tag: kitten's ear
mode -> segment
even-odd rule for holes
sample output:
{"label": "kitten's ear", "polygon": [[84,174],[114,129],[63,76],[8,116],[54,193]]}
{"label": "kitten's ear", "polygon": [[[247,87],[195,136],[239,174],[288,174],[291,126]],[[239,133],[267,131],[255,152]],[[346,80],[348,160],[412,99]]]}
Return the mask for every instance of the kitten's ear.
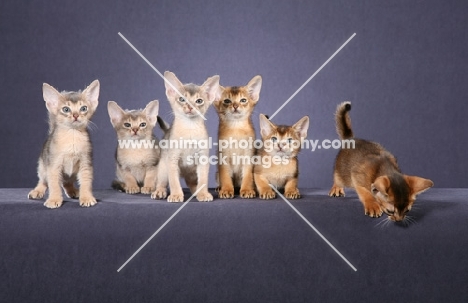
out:
{"label": "kitten's ear", "polygon": [[181,95],[178,93],[183,93],[183,85],[176,76],[175,74],[167,70],[164,74],[165,81],[164,82],[166,90],[166,95],[169,101],[171,102],[175,100],[175,99]]}
{"label": "kitten's ear", "polygon": [[223,86],[219,85],[219,90],[217,94],[217,98],[215,99],[213,103],[216,108],[218,108],[220,104],[221,100],[221,98],[225,90],[225,88]]}
{"label": "kitten's ear", "polygon": [[309,117],[307,116],[305,116],[302,118],[291,127],[298,133],[301,138],[305,138],[307,137],[307,133],[309,126]]}
{"label": "kitten's ear", "polygon": [[120,123],[125,113],[122,109],[116,102],[112,101],[108,101],[108,106],[107,106],[110,119],[112,125],[115,127]]}
{"label": "kitten's ear", "polygon": [[61,100],[63,100],[63,96],[54,88],[48,84],[47,83],[43,83],[43,98],[46,103],[46,106],[49,112],[54,113],[55,113],[58,107]]}
{"label": "kitten's ear", "polygon": [[147,118],[149,122],[153,127],[156,125],[158,113],[159,113],[159,102],[158,100],[154,100],[154,101],[149,102],[143,111],[146,115]]}
{"label": "kitten's ear", "polygon": [[215,76],[209,77],[201,86],[204,91],[207,95],[208,97],[208,101],[211,105],[215,100],[219,100],[221,98],[219,81],[219,77],[220,76],[216,75]]}
{"label": "kitten's ear", "polygon": [[247,85],[247,89],[251,99],[255,103],[259,100],[259,96],[262,84],[262,78],[259,74],[251,79]]}
{"label": "kitten's ear", "polygon": [[98,105],[98,101],[100,89],[100,83],[98,80],[94,80],[82,93],[85,97],[88,102],[90,102],[92,111],[95,111]]}
{"label": "kitten's ear", "polygon": [[377,178],[376,178],[374,182],[371,186],[371,190],[373,195],[375,195],[379,192],[383,194],[384,196],[388,195],[387,193],[390,186],[390,181],[388,177],[386,176],[381,176]]}
{"label": "kitten's ear", "polygon": [[415,176],[410,176],[404,175],[404,177],[410,188],[413,195],[417,195],[427,190],[433,186],[434,184],[431,180]]}
{"label": "kitten's ear", "polygon": [[275,126],[265,115],[261,114],[260,115],[259,117],[261,133],[262,137],[266,137],[275,131],[276,127]]}

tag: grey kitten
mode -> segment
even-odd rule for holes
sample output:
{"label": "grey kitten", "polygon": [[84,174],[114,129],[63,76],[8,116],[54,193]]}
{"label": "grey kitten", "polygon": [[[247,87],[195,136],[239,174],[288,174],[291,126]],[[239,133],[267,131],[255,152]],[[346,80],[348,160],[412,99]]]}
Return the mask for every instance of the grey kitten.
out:
{"label": "grey kitten", "polygon": [[[59,208],[63,202],[61,185],[69,198],[79,198],[80,206],[89,207],[97,204],[92,192],[93,171],[92,162],[92,147],[87,127],[98,105],[98,101],[100,85],[98,80],[94,80],[84,91],[72,92],[59,92],[48,84],[43,83],[43,95],[49,115],[49,135],[43,147],[38,163],[38,174],[39,180],[37,185],[28,195],[28,199],[42,199],[48,187],[49,195],[44,205],[49,208]],[[79,190],[75,186],[76,180],[80,185]]]}

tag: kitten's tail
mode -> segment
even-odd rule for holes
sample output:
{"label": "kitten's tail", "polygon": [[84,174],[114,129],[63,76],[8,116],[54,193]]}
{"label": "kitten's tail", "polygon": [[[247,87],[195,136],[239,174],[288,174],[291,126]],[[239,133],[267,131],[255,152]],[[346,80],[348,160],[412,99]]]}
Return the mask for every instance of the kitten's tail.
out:
{"label": "kitten's tail", "polygon": [[124,192],[125,192],[125,190],[123,186],[123,183],[116,180],[113,180],[112,184],[111,185],[112,188],[119,191]]}
{"label": "kitten's tail", "polygon": [[346,139],[353,138],[353,132],[351,126],[351,120],[349,116],[349,112],[351,109],[351,102],[347,101],[345,101],[338,105],[335,113],[336,129],[337,133],[341,139]]}
{"label": "kitten's tail", "polygon": [[157,122],[163,132],[166,133],[169,131],[170,127],[170,125],[163,120],[160,116],[157,116]]}

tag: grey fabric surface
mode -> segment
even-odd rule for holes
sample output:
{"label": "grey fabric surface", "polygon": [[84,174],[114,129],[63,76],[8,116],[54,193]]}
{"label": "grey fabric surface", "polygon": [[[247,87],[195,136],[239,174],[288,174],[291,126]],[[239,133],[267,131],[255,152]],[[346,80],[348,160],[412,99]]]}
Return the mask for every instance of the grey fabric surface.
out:
{"label": "grey fabric surface", "polygon": [[385,224],[381,220],[364,217],[362,206],[351,190],[344,199],[326,197],[327,190],[303,189],[304,198],[291,202],[358,270],[353,270],[282,200],[219,200],[209,203],[190,202],[118,273],[120,266],[182,205],[152,200],[147,196],[122,194],[111,190],[98,190],[94,193],[100,201],[94,208],[81,209],[76,201],[65,203],[60,209],[50,210],[41,205],[43,201],[26,200],[28,189],[0,189],[0,302],[396,302],[464,302],[468,296],[468,223],[468,189],[439,189],[435,188],[421,195],[410,214],[416,222],[409,225]]}

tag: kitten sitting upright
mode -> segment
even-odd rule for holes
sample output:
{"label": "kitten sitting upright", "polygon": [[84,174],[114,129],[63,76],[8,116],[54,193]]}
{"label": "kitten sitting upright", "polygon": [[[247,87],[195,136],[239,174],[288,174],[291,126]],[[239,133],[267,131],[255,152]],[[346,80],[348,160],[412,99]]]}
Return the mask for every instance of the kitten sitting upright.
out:
{"label": "kitten sitting upright", "polygon": [[[117,179],[112,183],[112,188],[131,194],[141,193],[144,194],[151,194],[156,188],[157,167],[160,157],[160,150],[157,146],[158,142],[153,133],[153,129],[158,121],[159,102],[156,100],[149,102],[144,110],[123,110],[115,101],[108,101],[108,111],[111,122],[117,134],[118,139],[120,143],[116,151],[116,175]],[[126,142],[126,145],[121,144]]]}
{"label": "kitten sitting upright", "polygon": [[301,148],[302,140],[306,138],[309,125],[309,118],[306,116],[302,118],[292,126],[276,125],[269,120],[265,115],[260,114],[260,124],[263,146],[256,155],[260,156],[259,162],[255,163],[254,170],[254,180],[261,199],[272,199],[276,197],[275,191],[268,185],[270,184],[278,188],[284,188],[284,194],[287,199],[295,199],[300,198],[300,193],[297,187],[299,171],[298,161],[297,156]]}
{"label": "kitten sitting upright", "polygon": [[[43,85],[43,95],[49,115],[49,135],[43,147],[38,163],[38,173],[39,181],[37,186],[27,194],[29,199],[42,199],[49,186],[49,195],[44,205],[49,208],[59,208],[63,202],[61,184],[69,198],[79,198],[80,206],[89,207],[97,204],[92,192],[93,171],[92,162],[92,148],[87,127],[98,105],[99,87],[99,80],[94,80],[84,91],[72,92],[65,92],[60,93],[51,86],[45,83]],[[79,191],[75,186],[76,180],[80,185]]]}
{"label": "kitten sitting upright", "polygon": [[[218,141],[223,143],[219,143],[218,147],[219,151],[219,159],[226,158],[226,163],[218,160],[218,170],[217,177],[219,185],[219,198],[234,198],[234,187],[240,188],[240,198],[254,198],[256,195],[254,187],[253,174],[253,165],[251,160],[255,151],[253,147],[247,148],[242,148],[238,145],[243,141],[252,143],[255,139],[255,131],[251,119],[251,115],[255,106],[258,101],[262,83],[262,77],[257,75],[248,82],[247,86],[237,87],[238,86],[221,88],[222,93],[220,100],[214,101],[214,106],[218,112],[219,118]],[[250,161],[236,161],[236,159],[247,157]],[[225,147],[224,143],[228,143],[231,146]]]}
{"label": "kitten sitting upright", "polygon": [[210,77],[200,86],[193,84],[182,84],[174,73],[166,71],[164,75],[165,79],[166,94],[174,114],[173,124],[165,136],[170,145],[174,143],[185,145],[182,146],[163,148],[158,173],[156,190],[150,195],[154,199],[162,199],[167,197],[167,183],[169,183],[170,194],[167,198],[167,202],[183,202],[184,196],[179,178],[183,176],[192,193],[201,187],[196,197],[198,201],[205,202],[214,200],[212,196],[208,191],[208,184],[209,166],[208,159],[209,155],[208,136],[203,116],[213,101],[219,98],[219,76]]}
{"label": "kitten sitting upright", "polygon": [[334,184],[328,195],[335,197],[344,196],[344,187],[354,188],[364,206],[365,214],[371,217],[380,217],[384,211],[392,221],[402,221],[414,203],[416,196],[433,186],[433,181],[415,176],[409,176],[402,174],[398,166],[396,158],[379,144],[369,141],[353,138],[349,113],[351,106],[351,102],[344,102],[338,105],[335,116],[337,132],[341,139],[351,139],[355,141],[355,149],[341,149],[336,158],[334,170]]}

